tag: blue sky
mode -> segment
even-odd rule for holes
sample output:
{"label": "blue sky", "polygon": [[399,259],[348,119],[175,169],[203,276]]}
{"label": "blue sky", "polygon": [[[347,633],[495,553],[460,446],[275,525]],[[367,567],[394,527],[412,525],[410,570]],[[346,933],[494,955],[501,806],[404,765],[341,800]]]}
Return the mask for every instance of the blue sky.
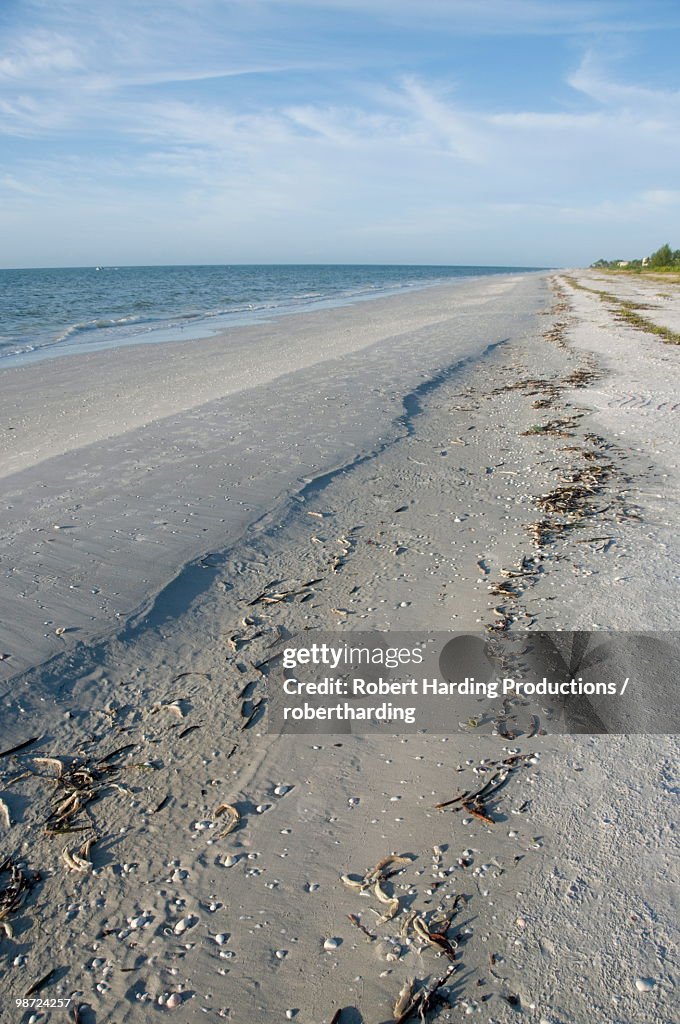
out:
{"label": "blue sky", "polygon": [[680,3],[672,0],[279,0],[3,0],[0,10],[0,266],[112,264],[278,262],[359,262],[581,265],[601,256],[643,255],[666,241],[680,248]]}

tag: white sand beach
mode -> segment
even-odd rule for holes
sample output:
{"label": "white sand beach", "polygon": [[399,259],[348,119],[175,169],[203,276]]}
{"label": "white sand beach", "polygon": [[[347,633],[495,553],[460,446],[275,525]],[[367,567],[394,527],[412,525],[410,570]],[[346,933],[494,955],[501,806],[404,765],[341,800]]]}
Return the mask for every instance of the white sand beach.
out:
{"label": "white sand beach", "polygon": [[[277,735],[267,732],[268,701],[281,680],[269,664],[288,640],[322,633],[581,630],[674,631],[678,628],[680,347],[618,319],[616,298],[643,305],[645,319],[680,330],[680,287],[640,277],[577,271],[482,278],[246,327],[201,342],[160,344],[53,359],[1,372],[4,429],[0,435],[0,622],[0,854],[10,859],[0,877],[0,1020],[82,1021],[227,1020],[240,1024],[293,1020],[305,1024],[478,1020],[487,1024],[670,1024],[676,1017],[677,928],[675,838],[678,739],[655,727],[603,735],[558,735],[542,710],[539,729],[519,706],[510,715],[510,731],[462,706],[453,730]],[[436,807],[497,777],[505,783],[492,803]],[[71,999],[69,1008],[15,1004],[26,998]]]}

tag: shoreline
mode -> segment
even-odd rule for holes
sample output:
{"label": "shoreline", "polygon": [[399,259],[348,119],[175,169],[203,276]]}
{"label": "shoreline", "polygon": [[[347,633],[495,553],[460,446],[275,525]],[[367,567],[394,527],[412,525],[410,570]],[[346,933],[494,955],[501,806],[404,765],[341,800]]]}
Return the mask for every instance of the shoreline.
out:
{"label": "shoreline", "polygon": [[[374,301],[370,308],[345,308],[326,315],[310,314],[254,338],[252,331],[239,335],[250,356],[239,350],[235,380],[234,341],[226,353],[217,342],[207,342],[200,354],[180,345],[160,351],[136,350],[139,359],[123,366],[109,353],[85,364],[77,376],[68,361],[38,387],[35,373],[15,374],[15,394],[4,379],[8,416],[21,407],[21,417],[0,455],[0,475],[4,475],[5,507],[0,510],[0,565],[7,567],[0,616],[5,624],[0,679],[6,679],[79,640],[109,634],[177,576],[179,569],[209,552],[223,549],[285,496],[329,469],[351,463],[357,455],[398,434],[403,395],[443,369],[480,354],[490,342],[501,340],[505,323],[494,303],[507,303],[507,323],[526,319],[518,297],[527,292],[535,304],[543,286],[540,281],[509,277],[429,290],[428,294]],[[167,415],[156,419],[153,396],[161,389]],[[267,361],[263,353],[278,343],[282,347]]]}
{"label": "shoreline", "polygon": [[[671,775],[678,744],[672,737],[529,735],[525,726],[512,741],[464,722],[449,736],[267,736],[257,706],[275,680],[252,668],[287,637],[308,630],[500,628],[593,628],[605,608],[603,627],[628,626],[631,607],[662,608],[672,629],[676,622],[672,568],[673,517],[658,514],[677,506],[672,464],[674,431],[663,415],[653,420],[661,464],[646,451],[646,413],[615,403],[628,379],[656,380],[662,364],[670,391],[678,369],[647,339],[639,338],[637,363],[629,357],[625,378],[611,363],[628,329],[596,328],[589,295],[571,294],[563,282],[547,317],[518,318],[514,337],[424,389],[379,455],[342,468],[268,510],[210,569],[211,581],[190,601],[169,592],[126,633],[90,650],[63,652],[44,679],[40,666],[16,679],[4,699],[8,715],[42,740],[1,764],[15,848],[43,878],[13,922],[16,948],[26,961],[3,978],[12,997],[54,969],[43,995],[73,992],[78,1003],[112,1019],[135,1022],[171,1008],[177,1020],[224,1019],[251,1024],[286,1018],[308,1023],[388,1019],[407,977],[426,985],[443,976],[448,963],[404,924],[412,908],[434,925],[455,910],[451,932],[458,944],[445,987],[453,1007],[440,1006],[429,1020],[456,1020],[466,1013],[508,1024],[521,1012],[531,1024],[615,1020],[654,1024],[671,1016],[673,949]],[[89,873],[68,871],[60,855],[65,839],[41,834],[51,802],[47,765],[35,778],[18,779],[37,753],[116,765],[115,748],[130,745],[111,777],[117,784],[89,806],[96,842]],[[547,514],[541,503],[558,481],[598,458],[610,465],[574,516],[597,512],[595,534],[613,534],[613,546],[583,538],[552,512],[552,537],[535,528]],[[529,757],[493,810],[493,823],[440,812],[434,806],[517,752]],[[410,859],[390,883],[403,905],[394,921],[379,923],[380,905],[342,885],[341,873],[359,874],[393,851]],[[538,569],[511,600],[492,593],[503,573],[530,556]],[[312,579],[311,598],[292,597],[262,609],[251,602],[274,579],[283,590]],[[210,826],[217,805],[235,804],[242,819],[232,834],[213,841]],[[404,376],[387,409],[403,405]],[[649,567],[659,575],[654,596],[646,591]],[[536,424],[557,421],[559,427],[537,431]]]}
{"label": "shoreline", "polygon": [[[168,315],[167,322],[142,320],[133,326],[134,314],[111,321],[105,329],[119,332],[97,341],[98,328],[96,319],[60,327],[63,333],[52,340],[39,343],[24,342],[28,347],[12,353],[0,351],[0,369],[28,367],[47,360],[88,355],[122,348],[204,341],[229,335],[235,328],[265,326],[279,323],[289,316],[304,316],[308,313],[325,312],[414,293],[434,287],[449,287],[475,280],[548,272],[550,268],[498,267],[423,267],[428,270],[455,270],[468,272],[453,275],[366,286],[347,292],[322,294],[273,296],[268,304],[255,306],[250,302],[242,307],[229,310],[178,311],[175,318]],[[12,274],[88,272],[91,268],[37,268],[4,272]],[[182,271],[248,269],[238,266],[234,268],[206,267],[176,267]],[[113,270],[157,271],[174,269],[170,267],[126,267]],[[73,345],[68,338],[90,334],[93,340]],[[362,270],[371,268],[341,264],[339,269]],[[394,265],[395,270],[417,270],[422,268]],[[251,269],[268,270],[282,268],[253,265]],[[315,269],[301,265],[290,265],[289,269]],[[124,324],[130,324],[130,334],[121,333]],[[375,265],[378,270],[390,269],[382,265]]]}

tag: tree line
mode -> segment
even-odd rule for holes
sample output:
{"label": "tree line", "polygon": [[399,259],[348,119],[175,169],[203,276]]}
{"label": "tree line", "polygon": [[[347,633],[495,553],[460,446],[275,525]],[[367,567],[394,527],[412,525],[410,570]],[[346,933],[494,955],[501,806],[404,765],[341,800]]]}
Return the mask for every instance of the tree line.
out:
{"label": "tree line", "polygon": [[616,260],[599,259],[590,266],[594,268],[641,270],[654,270],[658,271],[671,270],[680,271],[680,249],[673,250],[667,242],[649,256],[645,257],[627,260],[620,259]]}

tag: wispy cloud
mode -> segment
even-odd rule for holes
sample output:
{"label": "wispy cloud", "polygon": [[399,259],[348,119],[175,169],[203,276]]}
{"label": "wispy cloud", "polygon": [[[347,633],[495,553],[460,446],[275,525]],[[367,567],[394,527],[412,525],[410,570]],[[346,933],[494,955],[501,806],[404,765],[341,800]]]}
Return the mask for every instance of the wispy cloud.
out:
{"label": "wispy cloud", "polygon": [[81,67],[81,62],[78,52],[78,47],[73,40],[54,32],[44,31],[36,31],[17,40],[0,59],[0,77],[17,81],[28,80],[39,85],[43,75],[60,74],[71,72]]}
{"label": "wispy cloud", "polygon": [[[674,171],[680,164],[680,96],[674,71],[651,78],[642,64],[613,63],[605,37],[672,18],[667,5],[592,0],[546,3],[535,0],[425,0],[417,6],[398,0],[164,0],[162,19],[155,0],[120,0],[115,6],[75,0],[24,0],[28,16],[8,25],[0,45],[0,133],[5,135],[0,182],[32,215],[36,233],[68,217],[87,218],[104,238],[122,235],[121,222],[144,222],[163,239],[178,225],[176,247],[195,237],[219,252],[224,237],[243,247],[257,240],[264,258],[275,258],[273,239],[299,245],[299,258],[313,258],[319,238],[354,241],[356,258],[375,258],[364,249],[367,237],[389,246],[400,236],[442,260],[453,238],[471,246],[488,237],[501,247],[540,222],[545,237],[569,238],[573,225],[635,224],[645,233],[678,217]],[[506,54],[521,44],[524,56],[511,75]]]}
{"label": "wispy cloud", "polygon": [[[657,5],[649,3],[643,5],[629,0],[523,0],[419,0],[416,11],[411,0],[262,0],[262,6],[283,10],[299,9],[347,12],[353,10],[367,17],[379,18],[384,21],[413,23],[414,13],[420,21],[429,20],[438,30],[447,29],[458,32],[504,35],[530,34],[541,35],[571,35],[598,34],[612,29],[612,23],[620,32],[647,31],[655,27],[678,26],[680,17],[672,5],[659,10]],[[239,0],[245,5],[252,0]]]}
{"label": "wispy cloud", "polygon": [[680,114],[680,90],[666,90],[647,86],[641,83],[623,83],[607,75],[605,62],[593,52],[588,51],[584,55],[578,67],[568,76],[568,82],[573,88],[586,95],[600,104],[617,108],[636,108],[648,114],[655,114],[659,112]]}

